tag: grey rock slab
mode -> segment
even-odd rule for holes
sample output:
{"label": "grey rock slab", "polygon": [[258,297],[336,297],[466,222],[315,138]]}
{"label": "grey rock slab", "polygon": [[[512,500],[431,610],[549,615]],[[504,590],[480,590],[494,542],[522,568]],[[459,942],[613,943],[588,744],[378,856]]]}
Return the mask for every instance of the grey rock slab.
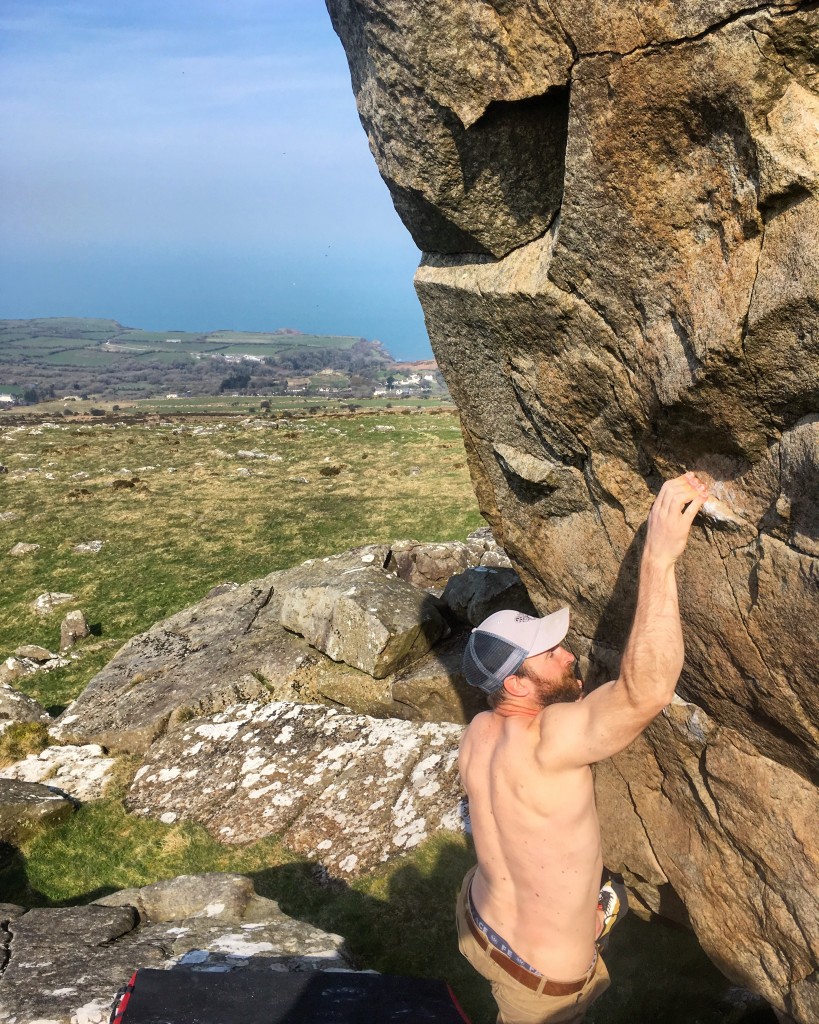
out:
{"label": "grey rock slab", "polygon": [[158,740],[151,748],[128,793],[127,806],[134,813],[158,818],[166,823],[195,819],[222,842],[243,843],[277,833],[292,850],[315,859],[333,875],[351,878],[411,848],[438,829],[458,830],[462,827],[457,752],[462,729],[459,725],[383,720],[343,714],[325,707],[281,702],[259,707],[244,705],[193,723]]}
{"label": "grey rock slab", "polygon": [[497,611],[510,609],[532,615],[538,614],[517,572],[511,568],[497,568],[482,565],[468,569],[449,580],[442,596],[442,600],[456,617],[477,627],[485,618]]}
{"label": "grey rock slab", "polygon": [[17,658],[30,660],[38,663],[45,662],[56,658],[58,656],[43,647],[29,644],[17,648],[14,653]]}
{"label": "grey rock slab", "polygon": [[38,754],[31,754],[22,760],[0,768],[0,777],[31,783],[45,783],[76,800],[82,802],[100,799],[103,795],[115,764],[115,759],[107,756],[99,745],[91,744],[83,746],[67,745],[49,746]]}
{"label": "grey rock slab", "polygon": [[52,735],[64,742],[98,743],[112,751],[140,753],[165,731],[193,717],[209,714],[241,701],[265,701],[303,690],[311,694],[323,655],[279,625],[280,610],[290,588],[356,568],[384,564],[389,548],[380,544],[305,563],[231,589],[218,591],[129,641],[60,717]]}
{"label": "grey rock slab", "polygon": [[0,843],[15,845],[38,829],[59,824],[71,816],[75,808],[71,800],[44,785],[4,778],[0,778]]}
{"label": "grey rock slab", "polygon": [[91,635],[90,627],[83,612],[78,609],[68,613],[61,622],[60,637],[60,651],[66,651],[73,647],[77,641]]}
{"label": "grey rock slab", "polygon": [[19,542],[12,547],[8,552],[9,556],[20,557],[35,553],[40,550],[40,544],[32,543]]}
{"label": "grey rock slab", "polygon": [[462,542],[424,543],[412,540],[393,542],[386,568],[397,573],[399,578],[420,589],[443,587],[453,574],[461,572],[471,564],[469,546]]}
{"label": "grey rock slab", "polygon": [[107,1024],[116,994],[137,967],[213,971],[346,969],[349,965],[341,938],[284,915],[275,902],[256,895],[251,881],[241,876],[211,874],[200,876],[183,876],[140,889],[125,890],[83,907],[32,910],[18,914],[16,907],[7,916],[9,961],[0,979],[0,1021],[10,1024]]}
{"label": "grey rock slab", "polygon": [[289,589],[280,611],[281,625],[301,635],[312,645],[335,660],[344,662],[381,679],[403,665],[416,660],[448,631],[434,599],[414,587],[375,568],[358,567],[303,587]]}
{"label": "grey rock slab", "polygon": [[440,722],[467,723],[476,714],[486,709],[485,697],[476,689],[466,682],[462,669],[463,652],[470,633],[460,632],[439,644],[422,659],[411,667],[397,674],[391,681],[391,694],[393,701],[407,709],[406,716],[416,720]]}
{"label": "grey rock slab", "polygon": [[14,722],[36,722],[51,723],[53,720],[42,706],[36,700],[5,683],[0,683],[0,728]]}
{"label": "grey rock slab", "polygon": [[71,550],[75,553],[99,553],[105,544],[105,542],[101,540],[95,540],[76,544]]}
{"label": "grey rock slab", "polygon": [[75,600],[75,595],[69,593],[53,592],[45,592],[36,598],[32,606],[35,613],[41,616],[48,616],[59,604],[69,603]]}

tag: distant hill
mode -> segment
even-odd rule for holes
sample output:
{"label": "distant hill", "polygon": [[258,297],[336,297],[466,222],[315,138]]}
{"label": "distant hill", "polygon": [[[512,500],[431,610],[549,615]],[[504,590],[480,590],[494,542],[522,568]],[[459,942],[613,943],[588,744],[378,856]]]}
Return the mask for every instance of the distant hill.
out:
{"label": "distant hill", "polygon": [[[413,364],[398,364],[381,342],[352,336],[311,335],[287,327],[268,332],[238,332],[225,329],[201,334],[171,329],[159,332],[124,326],[111,319],[42,318],[29,320],[0,320],[0,393],[24,394],[27,399],[85,394],[108,398],[152,397],[165,392],[204,395],[227,391],[275,393],[295,388],[313,393],[341,393],[361,397],[400,375],[395,372]],[[440,393],[442,382],[435,371],[433,384],[435,393]]]}

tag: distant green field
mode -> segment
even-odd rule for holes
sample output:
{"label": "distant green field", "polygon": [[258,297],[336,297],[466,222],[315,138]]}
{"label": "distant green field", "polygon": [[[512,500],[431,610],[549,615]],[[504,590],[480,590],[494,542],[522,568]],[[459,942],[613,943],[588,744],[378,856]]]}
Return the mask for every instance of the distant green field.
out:
{"label": "distant green field", "polygon": [[41,353],[38,360],[41,364],[55,366],[89,366],[94,367],[110,365],[112,361],[121,357],[116,353],[112,353],[96,348],[89,348],[85,347],[58,352]]}
{"label": "distant green field", "polygon": [[[0,321],[0,360],[37,360],[52,365],[110,365],[110,359],[153,353],[160,361],[190,353],[238,355],[279,356],[306,348],[350,349],[361,339],[353,336],[331,336],[266,332],[242,332],[222,330],[208,333],[169,331],[158,332],[125,327],[113,321],[64,318],[52,318],[27,321]],[[95,352],[109,362],[97,362],[93,357]],[[103,354],[99,350],[105,342],[111,344]]]}
{"label": "distant green field", "polygon": [[[50,395],[81,394],[94,397],[94,403],[130,401],[171,392],[189,395],[216,395],[226,390],[279,393],[286,390],[291,377],[312,378],[321,370],[334,371],[309,386],[309,398],[316,399],[320,387],[335,388],[354,399],[370,394],[388,375],[395,361],[380,343],[353,336],[302,334],[285,329],[267,332],[223,330],[201,333],[169,329],[160,331],[129,327],[107,319],[47,318],[27,321],[0,320],[0,375],[27,397],[30,404],[40,403]],[[424,387],[431,395],[447,393],[441,377]]]}
{"label": "distant green field", "polygon": [[[51,401],[39,403],[35,406],[0,410],[0,425],[7,419],[38,419],[44,416],[61,416],[65,408],[73,415],[87,415],[92,407],[101,408],[113,415],[141,416],[154,413],[165,415],[194,415],[201,412],[210,415],[229,415],[260,413],[262,401],[269,403],[271,415],[286,412],[305,414],[310,410],[320,410],[330,414],[348,411],[351,405],[360,410],[392,410],[397,413],[415,410],[454,410],[454,404],[449,397],[438,397],[427,399],[349,399],[307,393],[303,395],[241,396],[230,395],[183,397],[173,399],[152,397],[114,402],[91,399],[66,403],[61,396]],[[20,389],[0,387],[0,393],[19,393]]]}
{"label": "distant green field", "polygon": [[198,333],[184,332],[153,332],[129,328],[121,328],[112,335],[112,340],[126,342],[144,342],[154,344],[164,344],[170,339],[174,339],[180,342],[193,343],[203,341],[208,335]]}
{"label": "distant green field", "polygon": [[207,335],[208,340],[233,345],[269,345],[274,347],[278,350],[311,347],[334,348],[349,349],[362,339],[358,337],[348,336],[331,336],[299,334],[258,333],[254,334],[226,331],[218,331]]}
{"label": "distant green field", "polygon": [[35,350],[51,350],[86,347],[97,344],[96,341],[85,338],[74,338],[56,335],[43,335],[13,341],[0,338],[0,344],[4,348],[13,349],[18,351]]}
{"label": "distant green field", "polygon": [[123,328],[114,320],[78,318],[38,318],[30,320],[0,320],[0,345],[4,341],[30,337],[62,335],[69,337],[80,337],[93,340],[107,338]]}

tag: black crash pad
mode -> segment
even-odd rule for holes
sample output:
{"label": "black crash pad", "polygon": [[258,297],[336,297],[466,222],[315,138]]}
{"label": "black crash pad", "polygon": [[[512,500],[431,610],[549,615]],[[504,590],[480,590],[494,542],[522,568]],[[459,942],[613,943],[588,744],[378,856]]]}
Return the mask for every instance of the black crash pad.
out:
{"label": "black crash pad", "polygon": [[436,980],[350,972],[275,972],[244,970],[216,973],[178,969],[166,970],[142,969],[132,978],[133,988],[119,1022],[123,1024],[391,1024],[469,1024],[446,983]]}

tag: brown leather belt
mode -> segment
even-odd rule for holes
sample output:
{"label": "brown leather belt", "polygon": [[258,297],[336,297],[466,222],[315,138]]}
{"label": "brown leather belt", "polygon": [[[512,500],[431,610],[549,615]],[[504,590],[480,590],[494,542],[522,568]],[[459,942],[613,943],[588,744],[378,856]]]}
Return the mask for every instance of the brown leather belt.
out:
{"label": "brown leather belt", "polygon": [[[560,996],[565,996],[573,994],[581,990],[587,983],[590,978],[589,974],[574,982],[560,982],[545,980],[542,976],[534,974],[518,964],[490,943],[483,932],[479,929],[467,907],[466,917],[467,923],[473,936],[481,948],[488,951],[489,958],[499,966],[516,981],[533,991],[539,991],[547,995]],[[597,959],[593,968],[596,969]]]}

